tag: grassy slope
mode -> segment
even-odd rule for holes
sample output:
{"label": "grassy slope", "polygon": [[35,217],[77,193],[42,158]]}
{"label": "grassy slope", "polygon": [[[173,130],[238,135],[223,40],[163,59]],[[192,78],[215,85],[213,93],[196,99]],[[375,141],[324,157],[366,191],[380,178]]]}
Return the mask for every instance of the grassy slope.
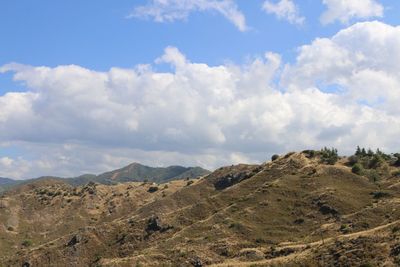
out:
{"label": "grassy slope", "polygon": [[[217,264],[223,266],[269,266],[273,264],[282,264],[286,266],[297,266],[301,263],[312,265],[327,265],[339,262],[359,265],[368,261],[375,265],[384,261],[393,264],[397,256],[393,252],[398,232],[393,230],[399,225],[400,211],[397,207],[400,200],[400,189],[398,178],[391,177],[379,183],[372,183],[366,178],[352,174],[349,168],[341,164],[334,166],[321,165],[315,160],[310,160],[301,154],[295,154],[261,166],[243,165],[221,168],[210,175],[189,185],[182,181],[179,188],[165,195],[160,190],[157,197],[143,201],[144,191],[139,191],[130,201],[142,201],[140,205],[123,209],[118,213],[98,223],[91,224],[81,197],[76,199],[74,210],[83,210],[78,217],[84,220],[80,224],[92,226],[81,229],[72,233],[56,231],[52,242],[41,246],[35,241],[34,249],[21,249],[17,257],[11,257],[9,263],[20,265],[25,261],[42,266],[57,264],[61,266],[75,265],[100,266],[133,266],[140,264],[151,266],[169,265],[174,266],[192,266],[196,260],[208,265]],[[151,232],[147,231],[149,217],[157,215],[161,225],[168,230]],[[223,180],[239,182],[226,188],[217,190],[214,185]],[[79,236],[80,242],[71,246],[65,246],[73,236]],[[379,191],[389,193],[385,197],[375,198],[370,193]],[[100,200],[95,198],[91,204],[97,205],[107,198]],[[124,188],[124,195],[132,189]],[[5,241],[2,247],[10,247]],[[75,217],[72,221],[80,222]],[[125,206],[120,204],[112,206]]]}

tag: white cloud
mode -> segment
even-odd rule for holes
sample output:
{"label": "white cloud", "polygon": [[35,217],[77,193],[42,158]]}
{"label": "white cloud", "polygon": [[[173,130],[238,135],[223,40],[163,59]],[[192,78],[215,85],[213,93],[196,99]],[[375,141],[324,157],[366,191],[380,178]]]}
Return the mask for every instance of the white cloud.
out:
{"label": "white cloud", "polygon": [[4,167],[8,167],[12,165],[14,161],[14,160],[8,157],[3,157],[1,158],[0,159],[0,166]]}
{"label": "white cloud", "polygon": [[270,52],[242,66],[227,64],[216,66],[192,62],[176,48],[170,46],[156,62],[171,64],[173,72],[156,72],[149,66],[139,66],[133,69],[112,68],[104,73],[76,66],[40,67],[12,64],[1,67],[0,72],[13,72],[15,80],[26,84],[27,92],[8,93],[0,97],[0,145],[24,149],[29,157],[10,157],[13,161],[4,160],[0,169],[0,176],[29,177],[38,174],[50,174],[68,176],[79,173],[104,171],[135,161],[153,165],[183,164],[188,165],[199,165],[210,168],[239,161],[264,161],[273,153],[335,145],[342,153],[350,153],[356,145],[376,147],[392,152],[400,146],[400,77],[400,28],[377,22],[364,22],[348,27],[330,38],[320,38],[300,48],[295,63],[283,65],[280,55]]}
{"label": "white cloud", "polygon": [[245,16],[243,14],[238,8],[234,0],[149,0],[150,3],[146,5],[136,7],[129,17],[147,18],[151,18],[158,22],[171,22],[177,20],[182,20],[187,19],[190,13],[198,11],[214,11],[222,15],[237,27],[240,31],[244,31],[247,29]]}
{"label": "white cloud", "polygon": [[322,15],[320,19],[323,24],[327,24],[332,23],[337,20],[344,24],[348,23],[352,19],[364,19],[374,17],[382,17],[384,12],[384,8],[378,1],[374,0],[322,0],[324,5],[326,5],[327,9]]}
{"label": "white cloud", "polygon": [[278,2],[272,2],[268,0],[264,2],[263,6],[263,10],[267,12],[267,13],[274,14],[280,19],[284,19],[293,24],[298,24],[300,25],[304,23],[305,19],[303,16],[301,16],[298,8],[292,0],[281,0]]}
{"label": "white cloud", "polygon": [[341,31],[331,38],[316,39],[312,44],[301,47],[296,66],[288,66],[283,83],[286,88],[296,88],[318,86],[326,87],[330,85],[335,85],[342,89],[347,98],[360,102],[365,102],[392,114],[400,112],[396,104],[400,99],[400,69],[397,63],[400,59],[400,27],[395,27],[379,22],[370,22],[358,23]]}

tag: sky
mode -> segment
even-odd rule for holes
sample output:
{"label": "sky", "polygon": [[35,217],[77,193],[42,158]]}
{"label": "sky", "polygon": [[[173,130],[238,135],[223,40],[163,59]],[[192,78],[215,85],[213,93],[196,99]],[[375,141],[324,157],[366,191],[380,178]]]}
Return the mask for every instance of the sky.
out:
{"label": "sky", "polygon": [[390,0],[126,0],[68,0],[63,1],[41,0],[0,0],[0,176],[21,179],[50,175],[70,177],[88,173],[101,173],[135,162],[153,166],[185,165],[213,169],[223,165],[265,162],[273,154],[306,149],[319,149],[325,146],[338,148],[340,154],[352,154],[357,145],[381,149],[389,153],[400,152],[400,15],[400,1]]}

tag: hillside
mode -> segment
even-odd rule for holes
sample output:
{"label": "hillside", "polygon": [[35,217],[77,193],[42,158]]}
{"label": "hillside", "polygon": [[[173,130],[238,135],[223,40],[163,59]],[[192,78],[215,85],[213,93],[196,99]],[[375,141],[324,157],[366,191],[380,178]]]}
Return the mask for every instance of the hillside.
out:
{"label": "hillside", "polygon": [[395,159],[375,154],[331,160],[332,154],[306,151],[301,153],[290,153],[260,165],[247,165],[243,164],[221,168],[201,179],[173,181],[157,185],[149,183],[135,182],[113,185],[103,185],[92,183],[77,187],[55,181],[24,188],[17,192],[9,192],[0,198],[0,249],[3,253],[0,258],[0,266],[216,266],[398,266],[400,262],[400,171]]}

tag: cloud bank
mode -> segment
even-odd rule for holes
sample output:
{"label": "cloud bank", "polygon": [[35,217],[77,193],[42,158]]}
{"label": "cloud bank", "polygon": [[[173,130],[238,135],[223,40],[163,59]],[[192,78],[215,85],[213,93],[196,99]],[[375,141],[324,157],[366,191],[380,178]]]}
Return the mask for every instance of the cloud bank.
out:
{"label": "cloud bank", "polygon": [[21,65],[13,63],[2,66],[0,72],[13,72],[15,81],[26,86],[26,92],[10,92],[0,97],[0,148],[22,147],[32,158],[0,158],[0,176],[29,177],[44,173],[68,176],[80,173],[105,171],[135,161],[153,165],[184,164],[212,168],[225,164],[264,161],[273,153],[335,145],[343,153],[351,153],[356,145],[379,147],[390,152],[400,147],[400,107],[400,28],[378,22],[364,22],[348,27],[330,38],[318,38],[310,44],[299,48],[296,62],[290,64],[282,62],[280,55],[270,52],[242,66],[227,64],[216,66],[192,62],[176,47],[168,47],[155,64],[168,64],[172,66],[172,72],[156,72],[151,65],[140,65],[133,69],[112,68],[104,73],[73,65],[53,67]]}

